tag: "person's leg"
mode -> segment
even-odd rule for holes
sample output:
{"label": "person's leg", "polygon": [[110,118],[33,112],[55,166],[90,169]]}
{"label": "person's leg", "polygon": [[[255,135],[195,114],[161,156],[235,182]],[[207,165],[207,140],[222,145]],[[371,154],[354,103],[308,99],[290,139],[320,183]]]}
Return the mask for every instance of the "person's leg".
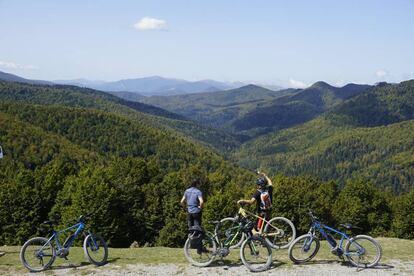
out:
{"label": "person's leg", "polygon": [[192,228],[190,227],[194,226],[194,219],[191,213],[187,213],[187,218],[188,228]]}
{"label": "person's leg", "polygon": [[194,226],[199,226],[201,229],[202,221],[202,213],[200,212],[201,213],[197,213],[193,214],[193,215],[194,221],[193,219]]}
{"label": "person's leg", "polygon": [[269,221],[271,218],[271,210],[269,210],[265,212],[265,216],[264,217],[266,221]]}
{"label": "person's leg", "polygon": [[264,218],[264,214],[261,212],[259,213],[258,214],[259,218],[257,218],[256,225],[256,231],[259,231],[260,233],[263,223],[263,219],[261,218]]}

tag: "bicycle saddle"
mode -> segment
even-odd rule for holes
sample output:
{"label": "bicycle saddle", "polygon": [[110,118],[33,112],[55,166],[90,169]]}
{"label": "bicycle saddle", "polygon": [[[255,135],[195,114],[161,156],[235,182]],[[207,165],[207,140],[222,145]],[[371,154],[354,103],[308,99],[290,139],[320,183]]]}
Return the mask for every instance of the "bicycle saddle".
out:
{"label": "bicycle saddle", "polygon": [[346,229],[350,230],[351,229],[362,229],[362,228],[355,226],[353,226],[353,225],[349,223],[344,223],[346,224],[340,224],[340,226],[345,228]]}
{"label": "bicycle saddle", "polygon": [[220,221],[214,220],[209,220],[208,223],[211,224],[215,225],[220,223]]}

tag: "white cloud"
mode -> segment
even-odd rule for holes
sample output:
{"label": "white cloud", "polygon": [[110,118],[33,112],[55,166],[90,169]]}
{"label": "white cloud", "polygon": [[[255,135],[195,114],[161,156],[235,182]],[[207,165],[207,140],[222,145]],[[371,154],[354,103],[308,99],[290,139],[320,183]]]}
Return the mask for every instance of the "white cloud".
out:
{"label": "white cloud", "polygon": [[4,61],[0,61],[0,67],[6,68],[9,69],[17,69],[18,67],[16,63]]}
{"label": "white cloud", "polygon": [[3,68],[14,70],[18,69],[29,70],[34,70],[39,68],[33,65],[22,65],[14,62],[6,61],[0,61],[0,67]]}
{"label": "white cloud", "polygon": [[382,70],[378,70],[376,73],[376,76],[379,78],[383,78],[389,73],[387,72],[386,71],[381,69]]}
{"label": "white cloud", "polygon": [[309,85],[303,82],[289,78],[289,85],[294,88],[305,88],[309,86]]}
{"label": "white cloud", "polygon": [[149,30],[165,30],[166,28],[166,21],[161,19],[154,18],[148,17],[142,17],[138,22],[134,24],[134,28],[144,31]]}

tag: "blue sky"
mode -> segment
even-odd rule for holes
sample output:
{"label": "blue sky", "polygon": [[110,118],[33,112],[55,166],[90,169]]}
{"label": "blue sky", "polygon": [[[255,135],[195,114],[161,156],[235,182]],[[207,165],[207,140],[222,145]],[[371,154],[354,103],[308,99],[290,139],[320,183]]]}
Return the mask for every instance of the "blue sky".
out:
{"label": "blue sky", "polygon": [[192,80],[213,79],[224,81],[247,81],[301,87],[322,79],[334,85],[341,85],[349,82],[370,83],[381,81],[397,82],[414,78],[414,0],[304,1],[212,1],[172,1],[90,1],[86,0],[46,1],[0,0],[0,70],[31,78],[47,80],[85,78],[96,80],[114,80],[155,75]]}

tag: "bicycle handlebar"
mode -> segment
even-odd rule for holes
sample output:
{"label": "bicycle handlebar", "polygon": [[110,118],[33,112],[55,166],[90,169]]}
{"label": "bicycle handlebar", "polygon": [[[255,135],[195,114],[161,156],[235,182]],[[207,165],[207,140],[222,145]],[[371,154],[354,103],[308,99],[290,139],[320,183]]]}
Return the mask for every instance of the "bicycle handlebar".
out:
{"label": "bicycle handlebar", "polygon": [[315,215],[314,216],[314,212],[309,206],[300,204],[299,205],[298,207],[301,208],[306,208],[307,210],[308,215],[311,217],[312,221],[317,221],[321,220]]}

